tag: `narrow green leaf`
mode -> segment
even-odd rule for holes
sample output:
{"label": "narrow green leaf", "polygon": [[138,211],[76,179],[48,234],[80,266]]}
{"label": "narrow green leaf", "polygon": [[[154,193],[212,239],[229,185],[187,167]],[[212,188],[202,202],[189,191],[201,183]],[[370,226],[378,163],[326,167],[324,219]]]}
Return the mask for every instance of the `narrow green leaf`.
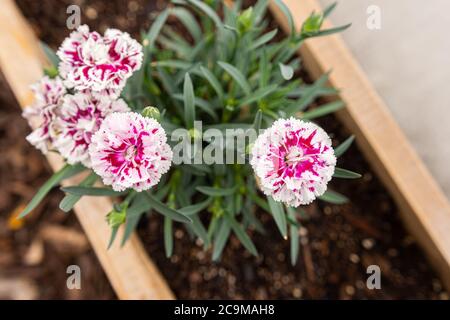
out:
{"label": "narrow green leaf", "polygon": [[202,31],[200,27],[194,17],[189,11],[185,9],[180,7],[176,7],[171,10],[171,14],[175,15],[177,17],[190,33],[196,42],[197,42],[201,41],[202,37]]}
{"label": "narrow green leaf", "polygon": [[151,207],[146,198],[143,192],[137,194],[127,212],[125,226],[124,234],[122,239],[121,246],[123,246],[129,238],[136,227],[137,227],[139,220],[144,213],[150,211]]}
{"label": "narrow green leaf", "polygon": [[145,194],[147,198],[149,203],[155,211],[176,221],[184,223],[191,223],[192,221],[190,218],[173,209],[170,208],[157,199],[156,197],[146,192]]}
{"label": "narrow green leaf", "polygon": [[211,85],[217,94],[220,100],[223,101],[224,96],[224,92],[223,91],[222,86],[218,80],[211,71],[206,68],[202,66],[201,65],[200,69],[202,73],[206,79]]}
{"label": "narrow green leaf", "polygon": [[193,215],[192,218],[193,223],[190,225],[188,225],[197,236],[198,238],[202,240],[205,248],[209,246],[209,240],[207,232],[198,215]]}
{"label": "narrow green leaf", "polygon": [[229,214],[225,214],[225,218],[229,223],[234,232],[243,245],[252,255],[256,256],[258,255],[257,250],[255,246],[250,238],[243,228],[242,225],[237,222],[234,217]]}
{"label": "narrow green leaf", "polygon": [[268,58],[266,50],[262,49],[264,50],[261,50],[259,71],[260,75],[259,83],[259,87],[265,87],[268,85],[271,75],[271,65],[269,62],[269,58]]}
{"label": "narrow green leaf", "polygon": [[316,37],[332,35],[332,34],[339,33],[349,28],[352,24],[350,23],[345,25],[329,29],[319,31],[319,32],[312,35],[309,37]]}
{"label": "narrow green leaf", "polygon": [[331,113],[333,113],[343,108],[345,104],[341,101],[334,101],[321,106],[310,111],[306,112],[302,115],[302,119],[312,120],[313,119],[327,115]]}
{"label": "narrow green leaf", "polygon": [[254,201],[254,203],[264,210],[264,211],[269,212],[271,211],[270,207],[265,199],[262,198],[252,192],[249,193],[250,198]]}
{"label": "narrow green leaf", "polygon": [[122,192],[118,192],[106,187],[94,187],[72,186],[67,186],[69,187],[65,187],[61,188],[61,190],[69,194],[71,194],[79,196],[120,196],[126,194],[126,191]]}
{"label": "narrow green leaf", "polygon": [[220,257],[227,241],[229,237],[231,229],[228,220],[223,219],[220,227],[216,237],[215,238],[213,252],[212,257],[213,261],[217,261]]}
{"label": "narrow green leaf", "polygon": [[346,197],[336,192],[331,190],[327,190],[323,195],[318,198],[326,202],[328,202],[334,204],[343,204],[348,202],[350,200]]}
{"label": "narrow green leaf", "polygon": [[196,190],[206,195],[214,197],[220,197],[229,196],[235,193],[236,192],[236,188],[221,188],[215,187],[201,186],[197,186]]}
{"label": "narrow green leaf", "polygon": [[292,115],[300,111],[304,110],[307,106],[311,104],[318,95],[321,89],[325,84],[328,80],[328,73],[323,75],[312,85],[307,88],[301,98],[296,101],[287,107],[285,111],[288,115]]}
{"label": "narrow green leaf", "polygon": [[251,87],[244,75],[237,68],[232,65],[225,62],[219,61],[218,63],[220,67],[230,74],[230,75],[237,83],[242,89],[246,95],[250,95],[251,91]]}
{"label": "narrow green leaf", "polygon": [[[291,263],[294,267],[296,264],[298,259],[299,249],[299,226],[296,224],[291,223],[289,226],[290,238],[290,249]],[[288,206],[287,210],[288,214],[288,217],[292,220],[296,221],[296,213],[294,208]]]}
{"label": "narrow green leaf", "polygon": [[169,15],[169,10],[167,9],[162,12],[161,12],[153,23],[149,31],[146,36],[146,40],[148,41],[147,47],[151,49],[153,48],[155,43],[156,39],[160,33],[162,28],[166,21]]}
{"label": "narrow green leaf", "polygon": [[[336,95],[340,92],[336,88],[330,87],[322,87],[317,90],[317,95],[320,96],[329,96]],[[311,86],[306,85],[292,91],[287,94],[287,96],[291,98],[301,96],[305,94],[309,88]]]}
{"label": "narrow green leaf", "polygon": [[279,85],[274,84],[269,86],[268,86],[257,90],[251,94],[240,101],[239,104],[241,106],[249,105],[249,104],[260,101],[263,98],[277,90],[278,86]]}
{"label": "narrow green leaf", "polygon": [[40,42],[40,44],[47,58],[52,65],[56,68],[58,68],[58,67],[60,60],[59,58],[53,49],[50,48],[46,43],[42,42]]}
{"label": "narrow green leaf", "polygon": [[173,252],[173,225],[172,221],[168,216],[164,217],[164,244],[166,256],[168,258],[172,256]]}
{"label": "narrow green leaf", "polygon": [[187,216],[191,216],[196,214],[207,208],[212,201],[214,199],[210,197],[205,200],[205,201],[192,205],[188,206],[178,209],[179,212]]}
{"label": "narrow green leaf", "polygon": [[50,191],[54,187],[60,183],[60,182],[85,170],[86,168],[80,164],[75,165],[67,165],[57,172],[53,174],[51,178],[43,185],[41,187],[36,194],[29,203],[19,216],[19,218],[23,218],[33,210],[43,199]]}
{"label": "narrow green leaf", "polygon": [[111,229],[111,234],[109,242],[107,248],[107,250],[109,250],[113,244],[117,235],[119,227],[115,227]]}
{"label": "narrow green leaf", "polygon": [[185,73],[184,88],[184,110],[185,120],[186,126],[190,129],[194,127],[195,115],[195,98],[193,86],[189,73]]}
{"label": "narrow green leaf", "polygon": [[253,124],[253,128],[257,133],[259,132],[261,128],[262,118],[262,111],[260,110],[258,110],[255,116],[255,118]]}
{"label": "narrow green leaf", "polygon": [[325,18],[329,16],[335,8],[337,6],[337,2],[335,2],[333,3],[324,9],[323,13],[323,17]]}
{"label": "narrow green leaf", "polygon": [[280,9],[286,17],[288,20],[288,24],[290,28],[290,33],[291,35],[295,35],[295,27],[294,20],[290,11],[288,7],[284,4],[283,0],[274,0],[275,3]]}
{"label": "narrow green leaf", "polygon": [[222,28],[223,26],[222,22],[219,17],[216,13],[212,8],[202,1],[196,0],[188,0],[186,1],[192,4],[202,11],[212,20],[213,20],[217,28]]}
{"label": "narrow green leaf", "polygon": [[335,147],[334,153],[335,151],[335,156],[338,158],[344,154],[352,144],[355,138],[355,136],[353,135],[348,138],[336,148]]}
{"label": "narrow green leaf", "polygon": [[294,70],[291,66],[280,63],[279,62],[280,71],[284,80],[290,80],[293,78],[294,74]]}
{"label": "narrow green leaf", "polygon": [[[218,116],[209,102],[203,99],[196,97],[195,98],[195,106],[205,112],[209,115],[216,121],[220,120],[219,119]],[[184,95],[178,94],[172,94],[172,97],[177,100],[184,101]]]}
{"label": "narrow green leaf", "polygon": [[356,179],[361,178],[361,174],[348,170],[336,167],[335,170],[333,177],[335,178],[350,179]]}
{"label": "narrow green leaf", "polygon": [[275,29],[271,31],[267,33],[266,33],[259,38],[255,40],[251,46],[249,48],[250,51],[252,51],[265,44],[270,41],[274,38],[278,31],[279,30]]}
{"label": "narrow green leaf", "polygon": [[[81,198],[81,195],[67,194],[62,200],[59,205],[60,209],[65,212],[69,212],[74,206]],[[82,181],[79,186],[85,187],[88,186],[92,186],[98,178],[98,176],[94,173],[92,173]]]}
{"label": "narrow green leaf", "polygon": [[193,63],[180,60],[159,60],[161,61],[156,61],[151,63],[151,66],[154,67],[165,67],[177,69],[188,69],[193,67]]}
{"label": "narrow green leaf", "polygon": [[283,238],[287,239],[287,224],[285,212],[283,206],[280,202],[275,201],[271,196],[267,197],[270,209],[278,228]]}
{"label": "narrow green leaf", "polygon": [[264,17],[268,6],[269,0],[261,0],[257,1],[253,8],[254,8],[253,12],[254,22],[255,24],[259,24],[260,22]]}

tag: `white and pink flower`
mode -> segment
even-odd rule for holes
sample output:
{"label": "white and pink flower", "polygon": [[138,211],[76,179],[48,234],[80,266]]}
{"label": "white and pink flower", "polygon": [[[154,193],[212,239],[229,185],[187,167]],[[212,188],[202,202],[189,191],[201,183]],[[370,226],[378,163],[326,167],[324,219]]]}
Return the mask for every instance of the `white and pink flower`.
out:
{"label": "white and pink flower", "polygon": [[88,25],[83,25],[73,32],[64,41],[58,51],[57,54],[61,61],[59,65],[59,72],[61,77],[65,79],[65,85],[69,88],[73,88],[77,90],[82,90],[89,89],[93,91],[101,91],[107,89],[115,92],[116,98],[125,85],[126,81],[133,73],[141,67],[143,57],[142,46],[127,33],[114,29],[107,29],[103,37],[98,32],[90,32]]}
{"label": "white and pink flower", "polygon": [[66,90],[61,79],[58,77],[54,79],[45,76],[37,83],[31,86],[35,97],[34,103],[23,111],[23,117],[27,119],[31,127],[35,128],[31,134],[27,136],[27,140],[33,145],[45,154],[51,146],[54,138],[54,129],[53,122],[59,111],[63,96],[66,94]]}
{"label": "white and pink flower", "polygon": [[327,188],[327,184],[333,176],[336,163],[336,159],[331,144],[331,140],[324,130],[312,123],[292,118],[276,120],[273,125],[257,138],[253,146],[251,164],[259,180],[260,187],[265,194],[280,202],[293,207],[310,203],[317,197],[323,195]]}
{"label": "white and pink flower", "polygon": [[55,118],[54,123],[58,133],[53,143],[62,156],[66,158],[69,164],[81,163],[90,168],[90,162],[88,148],[94,133],[99,129],[101,124],[106,116],[114,112],[126,112],[130,110],[127,105],[122,99],[112,100],[108,95],[102,96],[97,94],[95,96],[87,91],[65,96],[59,110],[59,115]]}
{"label": "white and pink flower", "polygon": [[164,130],[156,120],[144,117],[138,113],[128,112],[126,113],[113,113],[104,120],[98,132],[93,136],[89,151],[93,170],[102,177],[104,185],[112,185],[113,190],[120,191],[132,188],[138,191],[146,190],[158,183],[162,175],[170,169],[173,153],[167,142],[167,138]]}

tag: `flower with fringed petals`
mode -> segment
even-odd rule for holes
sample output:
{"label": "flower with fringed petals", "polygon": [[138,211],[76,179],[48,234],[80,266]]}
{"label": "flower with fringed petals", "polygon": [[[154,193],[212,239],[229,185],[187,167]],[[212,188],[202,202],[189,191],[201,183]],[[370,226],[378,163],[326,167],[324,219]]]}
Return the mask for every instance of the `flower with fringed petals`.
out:
{"label": "flower with fringed petals", "polygon": [[103,183],[111,186],[116,191],[121,191],[131,188],[137,191],[147,190],[158,183],[162,175],[168,171],[171,165],[173,152],[167,142],[167,138],[164,129],[156,120],[145,117],[137,113],[128,112],[126,113],[113,113],[106,118],[98,132],[93,136],[89,151],[93,170],[103,179]]}
{"label": "flower with fringed petals", "polygon": [[61,79],[58,77],[52,79],[47,76],[45,76],[37,83],[31,86],[35,99],[33,104],[25,109],[22,116],[27,119],[29,123],[34,129],[32,133],[27,136],[27,140],[33,145],[45,154],[51,148],[55,133],[54,126],[54,119],[58,116],[60,106],[64,95],[66,94],[66,90]]}
{"label": "flower with fringed petals", "polygon": [[60,110],[59,116],[54,119],[55,127],[58,131],[54,144],[55,148],[59,151],[62,156],[66,158],[69,164],[81,163],[90,168],[90,160],[88,150],[93,134],[99,129],[101,124],[106,116],[114,112],[126,112],[130,110],[127,105],[122,99],[114,100],[106,94],[102,96],[98,94],[94,95],[87,91],[75,93],[74,95],[66,95],[63,100]]}
{"label": "flower with fringed petals", "polygon": [[127,79],[131,76],[134,71],[140,69],[143,57],[142,46],[127,33],[114,29],[108,29],[103,36],[96,32],[90,32],[88,25],[82,25],[72,32],[69,37],[65,39],[58,51],[57,54],[61,61],[59,65],[59,72],[61,76],[65,81],[65,85],[76,90],[82,90],[89,89],[93,91],[101,91],[106,89],[118,96],[125,85]]}
{"label": "flower with fringed petals", "polygon": [[311,203],[317,197],[323,195],[327,188],[327,184],[333,176],[336,163],[336,159],[331,144],[331,140],[324,130],[313,123],[300,120],[293,118],[276,120],[273,125],[257,138],[252,149],[252,155],[251,164],[257,176],[261,190],[268,196],[272,196],[275,201],[282,202],[289,206],[294,207]]}

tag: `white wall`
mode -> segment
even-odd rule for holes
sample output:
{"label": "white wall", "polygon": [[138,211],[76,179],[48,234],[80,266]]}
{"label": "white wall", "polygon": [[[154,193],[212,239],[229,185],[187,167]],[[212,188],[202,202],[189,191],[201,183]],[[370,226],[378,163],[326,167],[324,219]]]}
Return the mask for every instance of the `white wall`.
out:
{"label": "white wall", "polygon": [[[333,24],[353,23],[352,27],[343,33],[343,37],[377,89],[388,105],[396,119],[449,198],[450,198],[450,30],[450,0],[340,0],[331,18]],[[381,30],[369,30],[366,25],[368,15],[365,10],[371,5],[378,5],[381,11]],[[330,0],[321,0],[323,5],[335,2]]]}

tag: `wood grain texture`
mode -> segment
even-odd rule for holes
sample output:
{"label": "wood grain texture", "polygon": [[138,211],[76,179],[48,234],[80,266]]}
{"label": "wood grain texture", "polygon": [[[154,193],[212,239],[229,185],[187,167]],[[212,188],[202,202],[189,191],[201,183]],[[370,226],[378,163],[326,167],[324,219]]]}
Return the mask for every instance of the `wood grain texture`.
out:
{"label": "wood grain texture", "polygon": [[[83,197],[75,206],[74,210],[112,285],[120,299],[173,299],[174,296],[157,268],[148,256],[137,236],[133,234],[125,246],[121,248],[118,240],[111,249],[107,250],[108,243],[111,231],[105,220],[105,216],[112,209],[112,203],[109,199],[102,197]],[[22,108],[30,104],[33,100],[33,95],[28,87],[42,77],[42,66],[47,62],[30,27],[12,0],[1,0],[0,7],[0,66],[3,73]],[[49,153],[47,158],[53,169],[57,170],[62,167],[63,161],[61,157],[53,153]],[[66,185],[75,184],[73,180],[67,180]],[[121,230],[118,235],[119,240],[123,231]]]}
{"label": "wood grain texture", "polygon": [[[340,97],[346,104],[346,109],[337,114],[356,135],[359,146],[397,202],[403,219],[412,234],[416,237],[440,275],[447,289],[450,290],[450,205],[447,199],[392,117],[387,107],[375,90],[339,35],[308,39],[299,50],[305,66],[315,79],[331,69],[330,84],[341,90]],[[301,28],[302,22],[314,11],[319,13],[322,9],[316,0],[283,0],[293,14],[297,29]],[[287,20],[272,1],[271,6],[272,12],[284,30],[289,32]],[[332,27],[330,21],[324,21],[324,29]]]}

